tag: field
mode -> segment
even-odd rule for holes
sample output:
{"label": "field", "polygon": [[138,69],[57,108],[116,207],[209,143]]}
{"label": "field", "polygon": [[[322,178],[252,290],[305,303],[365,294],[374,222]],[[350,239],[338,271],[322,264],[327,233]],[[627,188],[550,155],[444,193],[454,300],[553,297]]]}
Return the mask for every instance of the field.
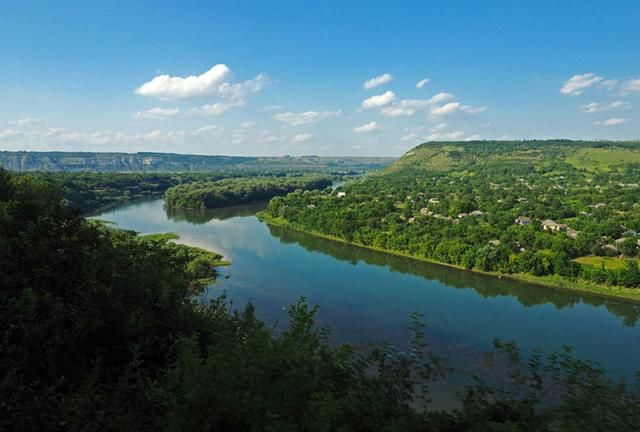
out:
{"label": "field", "polygon": [[566,161],[578,169],[585,169],[591,172],[607,172],[630,163],[640,163],[640,152],[628,149],[620,148],[588,148],[581,149],[574,153],[567,156]]}
{"label": "field", "polygon": [[[585,256],[574,259],[578,264],[593,266],[593,267],[602,268],[602,264],[606,270],[617,270],[624,269],[627,261],[632,260],[628,258],[611,257],[589,256]],[[634,259],[635,261],[639,261],[638,259]]]}

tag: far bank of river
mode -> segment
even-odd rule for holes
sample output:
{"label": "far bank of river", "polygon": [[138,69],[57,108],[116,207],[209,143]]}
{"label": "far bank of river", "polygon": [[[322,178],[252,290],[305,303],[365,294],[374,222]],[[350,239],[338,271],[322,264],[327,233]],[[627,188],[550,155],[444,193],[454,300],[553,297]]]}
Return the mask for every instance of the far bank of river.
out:
{"label": "far bank of river", "polygon": [[538,276],[527,274],[510,274],[494,272],[488,272],[476,269],[468,269],[458,265],[442,262],[424,257],[417,256],[394,250],[381,248],[348,241],[338,237],[311,230],[306,229],[280,218],[274,218],[264,212],[257,212],[258,219],[268,224],[277,226],[333,241],[392,255],[400,256],[432,264],[439,265],[463,271],[527,282],[533,284],[555,289],[563,289],[575,291],[580,291],[599,296],[615,298],[629,301],[640,302],[640,289],[604,286],[585,281],[575,281],[555,275],[549,276]]}
{"label": "far bank of river", "polygon": [[482,355],[494,338],[516,341],[523,349],[541,348],[547,352],[561,349],[565,344],[575,347],[576,356],[597,361],[612,371],[630,376],[640,365],[640,304],[576,291],[552,289],[528,283],[455,269],[333,241],[261,222],[254,215],[264,207],[264,203],[212,210],[165,210],[161,199],[131,203],[103,213],[98,217],[144,234],[174,232],[180,236],[179,242],[220,253],[233,264],[220,269],[221,276],[209,295],[216,296],[225,291],[235,307],[240,308],[249,301],[254,302],[259,318],[278,326],[287,321],[286,307],[304,295],[310,304],[320,305],[318,321],[333,328],[332,341],[358,343],[371,340],[404,343],[407,339],[411,313],[420,312],[427,327],[428,340],[436,353],[470,367],[480,367]]}

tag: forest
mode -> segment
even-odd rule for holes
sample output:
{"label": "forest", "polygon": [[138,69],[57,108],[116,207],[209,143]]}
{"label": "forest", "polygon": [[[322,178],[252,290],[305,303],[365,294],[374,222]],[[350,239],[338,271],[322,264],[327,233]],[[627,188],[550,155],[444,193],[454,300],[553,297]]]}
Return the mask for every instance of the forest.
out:
{"label": "forest", "polygon": [[475,270],[517,276],[556,285],[639,299],[640,273],[637,259],[640,249],[640,142],[585,142],[561,141],[500,141],[427,143],[412,149],[391,166],[350,182],[335,190],[299,191],[272,199],[261,217],[268,222],[323,235],[360,245],[394,252]]}
{"label": "forest", "polygon": [[273,197],[297,190],[308,190],[323,189],[332,185],[332,178],[326,175],[316,174],[292,175],[264,176],[254,176],[242,178],[231,178],[214,181],[203,181],[187,183],[169,188],[164,194],[165,203],[168,207],[193,209],[216,208],[267,200]]}
{"label": "forest", "polygon": [[635,386],[611,380],[598,365],[573,358],[569,349],[558,353],[524,355],[513,343],[495,341],[495,350],[486,359],[505,372],[499,384],[471,378],[454,409],[443,411],[429,407],[430,385],[455,373],[429,352],[420,316],[406,319],[414,340],[407,348],[385,344],[363,347],[328,344],[329,330],[314,325],[315,308],[301,299],[289,309],[290,323],[282,332],[257,319],[251,304],[237,311],[222,297],[207,302],[193,290],[201,290],[198,256],[169,242],[170,235],[147,238],[86,219],[77,208],[69,205],[53,180],[42,176],[14,175],[0,169],[0,409],[0,430],[203,431],[298,431],[477,431],[636,430],[640,427],[640,396]]}

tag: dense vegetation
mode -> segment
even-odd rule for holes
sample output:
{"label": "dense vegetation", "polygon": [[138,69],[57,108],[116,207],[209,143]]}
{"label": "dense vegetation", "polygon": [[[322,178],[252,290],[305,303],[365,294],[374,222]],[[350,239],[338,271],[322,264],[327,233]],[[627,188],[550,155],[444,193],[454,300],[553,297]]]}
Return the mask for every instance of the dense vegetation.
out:
{"label": "dense vegetation", "polygon": [[[247,185],[248,180],[245,179],[255,176],[262,179],[262,175],[254,172],[246,172],[233,174],[224,172],[182,173],[113,173],[91,172],[57,172],[53,173],[30,173],[32,175],[55,181],[70,206],[76,207],[85,212],[93,212],[141,198],[161,195],[169,188],[186,183],[199,182],[215,182],[227,178],[232,178],[231,184]],[[270,195],[263,199],[274,196]]]}
{"label": "dense vegetation", "polygon": [[168,189],[163,196],[167,207],[196,209],[205,208],[215,208],[235,205],[270,199],[275,196],[282,195],[299,189],[303,190],[322,189],[331,185],[332,181],[329,176],[314,174],[304,175],[256,176],[241,178],[232,178],[215,181],[194,182],[180,185]]}
{"label": "dense vegetation", "polygon": [[389,165],[395,158],[373,157],[330,157],[308,156],[293,157],[289,156],[276,157],[207,156],[164,153],[105,153],[83,152],[52,152],[0,151],[0,167],[16,171],[43,171],[52,172],[56,171],[109,172],[201,172],[205,171],[228,172],[258,172],[262,173],[311,171],[338,174],[359,173]]}
{"label": "dense vegetation", "polygon": [[[297,192],[271,200],[262,217],[272,222],[341,239],[346,241],[473,269],[511,274],[532,275],[550,283],[598,290],[599,285],[640,288],[640,272],[637,259],[640,242],[640,142],[623,142],[528,141],[524,142],[470,142],[428,143],[411,150],[389,168],[333,191]],[[591,265],[595,262],[584,257],[614,256],[620,266]],[[636,293],[617,288],[614,293],[634,298],[640,298]],[[603,289],[599,292],[613,293],[612,289]]]}
{"label": "dense vegetation", "polygon": [[0,401],[0,430],[22,431],[49,430],[159,431],[208,430],[241,431],[447,431],[488,430],[535,431],[637,430],[640,426],[640,395],[623,385],[611,381],[594,365],[573,359],[567,352],[545,357],[538,353],[524,359],[513,345],[498,343],[493,366],[506,381],[496,388],[478,382],[464,392],[458,409],[450,412],[433,411],[421,396],[428,396],[429,382],[444,377],[449,370],[429,354],[418,323],[414,324],[415,342],[405,350],[385,345],[362,351],[348,346],[329,346],[325,330],[314,327],[314,310],[301,302],[291,307],[289,329],[279,333],[255,318],[251,305],[241,312],[231,311],[222,298],[206,304],[194,297],[193,282],[201,276],[188,268],[193,259],[188,250],[167,242],[167,237],[145,238],[88,221],[64,203],[54,185],[44,177],[14,176],[0,169]]}

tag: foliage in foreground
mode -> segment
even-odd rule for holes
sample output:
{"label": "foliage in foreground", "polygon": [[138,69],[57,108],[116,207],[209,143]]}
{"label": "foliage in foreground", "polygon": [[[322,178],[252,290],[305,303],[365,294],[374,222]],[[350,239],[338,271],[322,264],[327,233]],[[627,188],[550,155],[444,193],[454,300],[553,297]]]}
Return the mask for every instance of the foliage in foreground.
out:
{"label": "foliage in foreground", "polygon": [[88,221],[62,204],[54,187],[42,179],[15,177],[0,170],[0,406],[0,430],[97,430],[343,431],[466,431],[637,430],[640,426],[640,396],[623,385],[609,380],[595,365],[573,359],[569,353],[524,358],[512,344],[497,344],[494,369],[505,372],[509,385],[491,386],[478,381],[463,393],[459,409],[449,412],[434,411],[427,404],[429,384],[451,372],[428,352],[418,323],[413,328],[415,337],[411,346],[403,350],[385,345],[362,351],[347,345],[330,346],[326,331],[314,325],[314,310],[301,301],[291,308],[288,330],[278,333],[256,318],[252,306],[234,312],[222,298],[205,304],[192,296],[193,274],[188,270],[189,256],[165,241],[148,241],[129,232],[108,230]]}

